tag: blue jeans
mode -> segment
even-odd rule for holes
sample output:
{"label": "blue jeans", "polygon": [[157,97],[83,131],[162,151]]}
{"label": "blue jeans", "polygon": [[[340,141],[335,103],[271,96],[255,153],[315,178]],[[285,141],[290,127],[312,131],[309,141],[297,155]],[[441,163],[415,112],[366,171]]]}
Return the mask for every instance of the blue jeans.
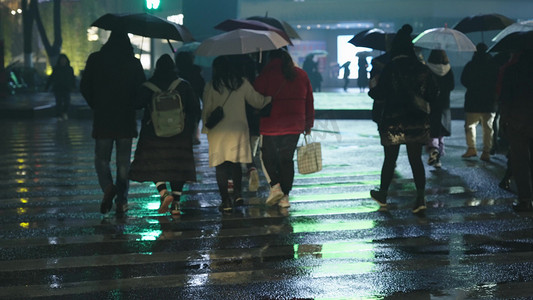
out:
{"label": "blue jeans", "polygon": [[105,191],[106,187],[113,184],[113,178],[111,173],[110,162],[114,144],[116,144],[116,167],[117,171],[116,178],[116,189],[117,193],[116,204],[126,204],[128,195],[129,185],[128,175],[130,167],[131,152],[132,144],[132,138],[121,138],[119,139],[95,139],[95,167],[98,177],[99,184],[102,190]]}

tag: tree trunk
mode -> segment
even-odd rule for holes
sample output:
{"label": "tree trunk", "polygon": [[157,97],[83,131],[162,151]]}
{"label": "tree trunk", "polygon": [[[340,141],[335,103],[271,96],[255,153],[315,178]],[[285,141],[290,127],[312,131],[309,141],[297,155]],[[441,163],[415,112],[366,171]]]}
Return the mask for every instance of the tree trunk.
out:
{"label": "tree trunk", "polygon": [[61,19],[60,8],[61,0],[53,0],[53,5],[54,39],[54,43],[51,45],[46,33],[44,26],[42,22],[38,8],[38,0],[31,0],[31,5],[33,10],[35,14],[35,19],[41,38],[41,40],[48,56],[49,61],[50,65],[54,66],[61,52],[62,43],[61,28]]}
{"label": "tree trunk", "polygon": [[28,5],[27,0],[21,0],[22,17],[23,27],[23,38],[24,66],[28,68],[33,67],[32,52],[32,47],[33,25],[34,15],[31,9]]}

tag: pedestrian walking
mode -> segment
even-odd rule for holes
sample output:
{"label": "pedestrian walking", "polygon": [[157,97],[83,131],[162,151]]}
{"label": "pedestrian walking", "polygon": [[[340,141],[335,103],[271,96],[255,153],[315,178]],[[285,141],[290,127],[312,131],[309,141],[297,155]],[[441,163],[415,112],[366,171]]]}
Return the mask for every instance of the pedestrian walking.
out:
{"label": "pedestrian walking", "polygon": [[350,79],[349,78],[351,72],[349,67],[350,67],[351,62],[350,61],[346,61],[341,67],[343,70],[343,76],[344,84],[343,89],[346,93],[349,83]]}
{"label": "pedestrian walking", "polygon": [[[194,56],[193,52],[184,51],[182,52],[177,52],[175,58],[175,62],[178,74],[179,77],[185,79],[191,85],[196,96],[200,98],[200,102],[203,95],[205,85],[205,81],[202,75],[202,70],[200,66],[194,64]],[[197,117],[196,124],[195,133],[193,137],[193,144],[196,145],[200,144],[200,132],[199,128],[200,116]]]}
{"label": "pedestrian walking", "polygon": [[[167,91],[172,86],[177,94],[182,105],[185,119],[183,131],[175,135],[165,137],[161,137],[156,134],[152,117],[153,106],[152,101],[155,91],[144,84],[139,87],[136,99],[136,108],[144,108],[144,112],[139,139],[129,174],[129,179],[140,182],[154,182],[160,196],[161,204],[158,210],[159,214],[169,212],[169,204],[171,215],[180,215],[180,198],[182,194],[184,185],[188,182],[196,182],[196,171],[193,150],[193,137],[195,133],[196,123],[200,118],[201,114],[200,102],[189,82],[178,78],[173,61],[169,54],[164,54],[157,60],[154,74],[148,81],[162,91]],[[167,187],[167,183],[170,183],[171,193]],[[181,117],[176,114],[176,118]]]}
{"label": "pedestrian walking", "polygon": [[76,80],[73,69],[70,65],[70,61],[66,54],[60,54],[57,61],[56,65],[54,66],[52,74],[49,76],[45,87],[45,91],[48,91],[51,86],[55,97],[56,107],[56,117],[60,120],[68,120],[68,112],[71,100],[71,93],[76,87]]}
{"label": "pedestrian walking", "polygon": [[270,192],[266,201],[267,205],[278,205],[283,208],[289,207],[289,194],[292,189],[294,178],[294,167],[293,156],[301,133],[309,134],[314,124],[314,106],[313,89],[305,71],[295,66],[290,54],[285,49],[279,49],[271,52],[269,61],[256,80],[254,85],[257,91],[265,95],[272,96],[272,108],[269,116],[261,118],[260,127],[260,132],[262,136],[262,157],[264,165],[270,179]]}
{"label": "pedestrian walking", "polygon": [[529,212],[533,211],[533,187],[532,178],[533,168],[532,164],[533,146],[533,110],[533,49],[523,51],[515,62],[504,69],[500,99],[500,106],[502,130],[505,132],[510,144],[510,154],[512,173],[515,180],[518,194],[518,201],[513,206],[514,210],[520,212]]}
{"label": "pedestrian walking", "polygon": [[466,158],[477,156],[476,141],[476,126],[481,123],[483,131],[483,151],[480,159],[486,161],[490,161],[490,152],[492,148],[493,140],[493,122],[495,117],[497,105],[496,96],[496,84],[498,72],[498,66],[490,54],[487,53],[487,46],[483,43],[476,44],[476,51],[473,56],[471,61],[466,64],[461,75],[461,82],[466,88],[464,109],[465,111],[465,132],[466,142],[468,149],[461,157]]}
{"label": "pedestrian walking", "polygon": [[367,72],[368,65],[366,57],[369,56],[362,52],[360,52],[358,56],[358,79],[357,81],[360,92],[364,92],[366,88],[368,88],[369,84],[368,71]]}
{"label": "pedestrian walking", "polygon": [[380,113],[375,114],[380,116],[377,121],[379,133],[385,156],[381,172],[381,181],[379,190],[370,191],[371,197],[382,207],[387,207],[388,190],[392,180],[401,143],[405,144],[409,161],[412,171],[417,194],[415,203],[412,213],[418,213],[426,209],[425,188],[426,181],[424,166],[421,158],[423,145],[427,144],[430,134],[429,106],[435,99],[439,90],[429,68],[418,60],[415,54],[411,40],[412,27],[406,23],[397,33],[392,43],[391,54],[392,59],[385,67],[376,86],[369,91],[369,96],[382,102]]}
{"label": "pedestrian walking", "polygon": [[451,123],[450,94],[455,86],[453,72],[451,68],[447,54],[444,50],[432,50],[428,58],[427,65],[432,72],[440,92],[434,102],[430,103],[430,139],[428,143],[428,149],[429,153],[428,164],[441,169],[441,157],[445,155],[445,149],[444,136],[451,136]]}
{"label": "pedestrian walking", "polygon": [[[80,91],[93,112],[93,123],[92,136],[95,140],[95,167],[100,186],[104,194],[100,209],[103,214],[111,210],[115,196],[116,211],[119,215],[127,210],[129,184],[128,177],[132,144],[132,139],[138,135],[136,117],[134,102],[136,88],[146,80],[142,66],[139,60],[134,57],[133,49],[126,33],[118,31],[113,31],[108,40],[99,51],[91,54],[88,58],[80,84]],[[111,157],[114,145],[116,148],[116,180],[114,184],[110,166]]]}
{"label": "pedestrian walking", "polygon": [[[242,174],[241,163],[250,163],[252,159],[249,134],[249,127],[246,115],[245,102],[259,109],[270,103],[270,97],[266,97],[258,93],[244,76],[238,66],[232,64],[227,56],[218,56],[213,63],[213,78],[206,86],[203,97],[204,105],[202,113],[203,125],[202,133],[206,133],[209,145],[209,167],[216,167],[216,179],[222,201],[219,210],[226,212],[231,211],[234,205],[239,206],[245,204],[242,195]],[[224,114],[223,118],[213,127],[207,129],[206,124],[210,115],[218,107],[222,107]],[[228,179],[233,180],[233,200],[228,191]]]}

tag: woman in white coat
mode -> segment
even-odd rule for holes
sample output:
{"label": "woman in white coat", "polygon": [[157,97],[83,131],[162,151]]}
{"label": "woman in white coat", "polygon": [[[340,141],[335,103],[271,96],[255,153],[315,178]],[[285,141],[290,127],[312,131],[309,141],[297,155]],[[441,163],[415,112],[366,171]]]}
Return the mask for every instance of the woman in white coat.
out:
{"label": "woman in white coat", "polygon": [[[236,205],[243,205],[242,190],[242,176],[241,163],[250,163],[252,159],[249,137],[249,129],[246,116],[245,102],[256,108],[261,109],[271,101],[271,97],[266,97],[256,92],[248,80],[241,74],[239,67],[232,65],[227,56],[220,56],[213,61],[213,79],[206,85],[203,96],[204,106],[202,114],[203,126],[202,132],[207,134],[209,149],[209,167],[216,167],[216,177],[220,195],[223,200],[219,210],[226,211],[231,211],[234,206],[228,192],[228,180],[232,178],[234,187],[233,198]],[[223,106],[224,116],[220,122],[210,129],[205,126],[208,117],[217,106]]]}

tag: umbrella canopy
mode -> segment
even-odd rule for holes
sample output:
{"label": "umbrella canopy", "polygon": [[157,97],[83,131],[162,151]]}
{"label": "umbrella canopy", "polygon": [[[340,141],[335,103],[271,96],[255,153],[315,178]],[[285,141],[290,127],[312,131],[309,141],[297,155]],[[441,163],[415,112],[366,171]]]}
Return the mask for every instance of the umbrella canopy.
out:
{"label": "umbrella canopy", "polygon": [[423,48],[439,50],[463,52],[476,52],[476,47],[472,41],[465,35],[457,30],[452,29],[448,28],[433,28],[425,31],[418,35],[413,41],[414,45],[418,47]]}
{"label": "umbrella canopy", "polygon": [[464,33],[495,30],[500,30],[505,28],[515,22],[514,20],[500,14],[493,13],[495,14],[484,14],[472,16],[467,17],[458,22],[453,28],[454,29]]}
{"label": "umbrella canopy", "polygon": [[387,33],[382,30],[377,28],[372,29],[364,30],[353,37],[349,42],[355,46],[360,47],[365,47],[378,50],[385,51],[387,50],[387,46],[391,43],[395,36],[395,33]]}
{"label": "umbrella canopy", "polygon": [[288,41],[275,32],[271,31],[244,29],[238,29],[227,32],[214,36],[203,41],[195,52],[196,55],[207,56],[232,55],[252,53],[278,49],[284,46],[288,45]]}
{"label": "umbrella canopy", "polygon": [[515,23],[514,23],[505,28],[492,39],[493,42],[497,42],[501,40],[504,37],[511,33],[516,32],[521,32],[532,31],[533,29],[533,20],[525,20],[527,21],[523,21]]}
{"label": "umbrella canopy", "polygon": [[216,25],[214,28],[225,31],[229,31],[237,29],[245,29],[262,30],[273,31],[277,33],[288,41],[290,45],[292,45],[292,41],[284,30],[278,28],[260,21],[255,20],[237,19],[228,19]]}
{"label": "umbrella canopy", "polygon": [[293,27],[285,21],[270,17],[266,16],[265,17],[257,16],[253,16],[246,19],[249,20],[254,20],[262,22],[282,30],[283,31],[292,39],[301,39],[301,38]]}
{"label": "umbrella canopy", "polygon": [[[194,54],[194,53],[200,45],[202,43],[194,41],[196,42],[189,42],[184,44],[178,48],[177,47],[176,53],[185,52],[190,52]],[[194,59],[193,63],[196,65],[204,67],[211,67],[214,59],[214,57],[210,57],[200,56],[194,55]]]}
{"label": "umbrella canopy", "polygon": [[109,13],[102,16],[90,25],[107,30],[122,30],[128,33],[151,38],[169,39],[186,42],[194,41],[193,36],[185,26],[145,13],[127,14],[113,14]]}
{"label": "umbrella canopy", "polygon": [[518,52],[524,50],[533,50],[533,31],[529,31],[525,32],[514,32],[509,34],[504,37],[498,42],[491,47],[488,51],[491,52]]}

